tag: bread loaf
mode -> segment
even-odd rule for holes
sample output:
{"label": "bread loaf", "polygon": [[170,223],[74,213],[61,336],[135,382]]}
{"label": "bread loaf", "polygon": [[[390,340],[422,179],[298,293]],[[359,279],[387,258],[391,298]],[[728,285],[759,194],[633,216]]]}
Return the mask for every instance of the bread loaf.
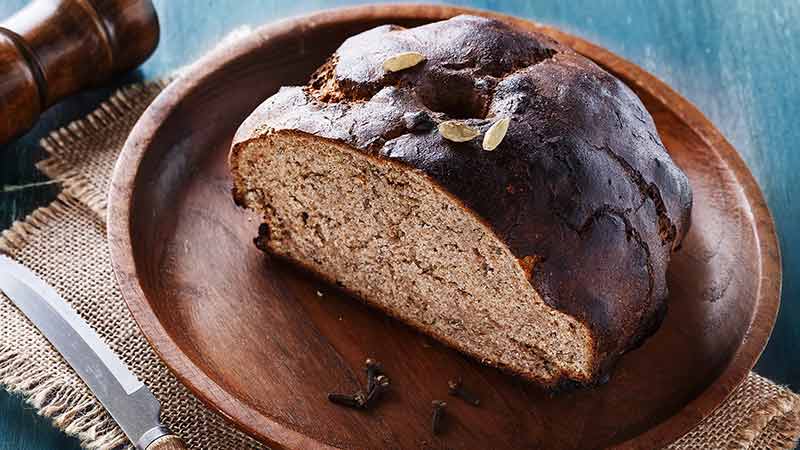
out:
{"label": "bread loaf", "polygon": [[391,25],[381,26],[347,39],[304,87],[285,87],[258,107],[238,130],[229,156],[235,202],[264,214],[256,243],[261,249],[293,261],[354,293],[357,297],[462,352],[550,388],[573,384],[591,384],[603,380],[620,356],[655,331],[665,315],[667,291],[665,276],[671,252],[678,248],[688,229],[692,198],[688,180],[666,152],[652,120],[639,99],[627,86],[586,58],[542,35],[523,32],[498,21],[468,15],[409,29]]}

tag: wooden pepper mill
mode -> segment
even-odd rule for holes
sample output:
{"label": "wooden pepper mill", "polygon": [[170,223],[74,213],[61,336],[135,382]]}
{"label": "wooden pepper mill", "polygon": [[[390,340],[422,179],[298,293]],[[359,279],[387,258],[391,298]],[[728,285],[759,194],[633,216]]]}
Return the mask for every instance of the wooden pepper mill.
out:
{"label": "wooden pepper mill", "polygon": [[159,39],[159,26],[155,10],[150,0],[34,0],[26,7],[0,24],[0,145],[27,130],[35,123],[41,113],[64,97],[86,88],[104,83],[114,75],[138,66],[154,51]]}

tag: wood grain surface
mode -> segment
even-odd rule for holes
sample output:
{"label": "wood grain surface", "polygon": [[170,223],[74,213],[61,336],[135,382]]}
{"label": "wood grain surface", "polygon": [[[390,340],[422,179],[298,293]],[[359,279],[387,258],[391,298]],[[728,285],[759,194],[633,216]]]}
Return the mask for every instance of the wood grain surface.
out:
{"label": "wood grain surface", "polygon": [[[535,30],[556,37],[611,71],[637,92],[651,114],[671,156],[688,175],[694,194],[692,228],[668,270],[669,312],[659,332],[621,360],[607,385],[553,396],[517,378],[482,365],[423,336],[295,268],[265,256],[251,244],[259,219],[233,205],[227,155],[233,133],[253,108],[281,86],[300,84],[349,36],[385,23],[413,26],[475,11],[439,6],[394,5],[341,9],[266,26],[207,56],[163,92],[136,125],[116,167],[110,189],[108,230],[112,261],[123,296],[144,334],[168,366],[202,400],[274,448],[516,448],[573,449],[609,447],[658,448],[683,434],[714,410],[749,372],[766,344],[776,316],[780,289],[780,261],[771,217],[758,187],[737,153],[705,117],[674,91],[638,67],[597,46],[557,30],[508,16],[499,17],[522,29]],[[345,410],[327,401],[326,392],[354,392],[363,386],[364,358],[381,360],[393,386],[387,401],[371,412]],[[449,431],[433,437],[427,419],[431,401],[445,395],[448,380],[460,377],[483,397],[481,409],[453,402]]]}
{"label": "wood grain surface", "polygon": [[[773,337],[757,368],[758,372],[796,389],[800,388],[800,353],[795,351],[800,335],[800,308],[794,300],[800,293],[800,237],[796,225],[800,219],[800,210],[794,197],[800,194],[800,185],[791,181],[800,166],[800,156],[793,150],[800,138],[795,118],[800,117],[800,81],[796,75],[800,54],[800,5],[795,0],[778,0],[767,3],[738,0],[651,2],[646,0],[557,2],[550,0],[528,1],[472,1],[458,3],[501,11],[549,23],[588,38],[644,67],[672,86],[697,105],[713,121],[742,154],[763,189],[777,222],[785,265],[784,302]],[[353,3],[346,1],[278,2],[228,0],[209,2],[189,0],[155,0],[163,30],[160,48],[141,70],[116,80],[110,87],[80,94],[46,112],[35,128],[24,137],[0,149],[0,223],[5,226],[53,198],[56,187],[15,188],[31,182],[44,181],[31,164],[43,156],[35,142],[48,131],[86,114],[116,86],[145,78],[155,78],[194,60],[238,25],[254,25],[324,7]],[[29,449],[78,448],[72,439],[57,440],[42,421],[33,421],[17,399],[3,397],[0,403],[0,449]],[[0,17],[8,16],[23,6],[27,0],[5,0],[0,3]]]}

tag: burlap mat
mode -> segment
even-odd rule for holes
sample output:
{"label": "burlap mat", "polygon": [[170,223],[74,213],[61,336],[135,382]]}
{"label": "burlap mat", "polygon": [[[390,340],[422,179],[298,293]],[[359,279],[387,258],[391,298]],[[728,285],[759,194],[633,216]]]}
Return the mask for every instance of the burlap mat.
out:
{"label": "burlap mat", "polygon": [[[53,133],[41,143],[51,157],[39,164],[40,169],[63,184],[63,192],[53,203],[32,213],[25,221],[16,223],[0,237],[0,249],[33,269],[57,289],[100,334],[113,349],[154,392],[163,405],[163,418],[166,424],[184,438],[190,448],[227,450],[264,448],[207,409],[181,385],[156,356],[139,332],[117,288],[110,265],[104,226],[107,190],[114,161],[131,127],[149,103],[163,87],[160,82],[124,89],[86,118]],[[4,296],[0,297],[0,384],[10,391],[22,394],[41,415],[51,418],[57,427],[80,439],[84,447],[91,449],[109,449],[126,443],[124,436],[88,390],[59,356]],[[772,449],[793,448],[800,434],[800,397],[752,372],[747,379],[722,406],[699,426],[670,447],[674,449],[718,449],[727,448]]]}

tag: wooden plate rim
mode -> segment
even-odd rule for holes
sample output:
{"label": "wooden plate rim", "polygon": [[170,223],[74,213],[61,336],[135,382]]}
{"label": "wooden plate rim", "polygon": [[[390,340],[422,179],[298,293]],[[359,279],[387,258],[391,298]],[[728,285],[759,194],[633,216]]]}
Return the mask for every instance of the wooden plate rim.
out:
{"label": "wooden plate rim", "polygon": [[224,390],[195,365],[173,340],[150,307],[137,275],[131,238],[130,215],[138,170],[157,130],[183,99],[215,73],[240,56],[256,49],[272,36],[303,28],[306,23],[327,24],[358,19],[383,18],[387,20],[414,19],[436,20],[467,13],[494,17],[554,36],[613,71],[628,74],[627,82],[653,95],[696,132],[730,169],[741,187],[750,207],[758,248],[760,274],[755,313],[743,340],[728,366],[716,381],[674,415],[645,432],[619,445],[620,448],[655,448],[676,440],[707,417],[748,375],[767,343],[778,313],[781,287],[781,257],[773,219],[758,185],[741,157],[733,147],[700,111],[666,84],[636,65],[592,43],[554,28],[511,16],[482,10],[442,5],[408,4],[382,4],[351,7],[322,11],[265,25],[239,40],[214,51],[202,58],[161,93],[146,110],[129,135],[113,171],[108,204],[107,230],[113,268],[124,299],[139,327],[153,349],[180,381],[211,409],[218,412],[247,433],[271,445],[286,448],[332,448],[326,444],[313,439],[263,415]]}

